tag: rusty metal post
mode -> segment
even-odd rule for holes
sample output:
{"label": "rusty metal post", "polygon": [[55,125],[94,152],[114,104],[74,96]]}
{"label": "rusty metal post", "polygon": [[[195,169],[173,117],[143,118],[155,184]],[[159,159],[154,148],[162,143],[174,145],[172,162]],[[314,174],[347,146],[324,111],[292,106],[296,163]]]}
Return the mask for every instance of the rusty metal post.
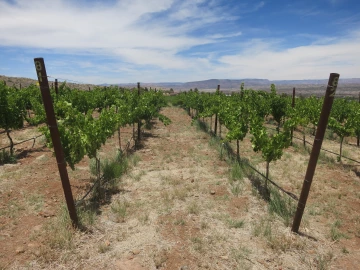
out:
{"label": "rusty metal post", "polygon": [[294,109],[295,105],[295,86],[293,89],[292,102],[292,106]]}
{"label": "rusty metal post", "polygon": [[298,232],[303,214],[308,196],[315,171],[325,132],[333,102],[340,74],[335,73],[331,73],[329,78],[328,85],[326,91],[323,105],[320,117],[318,126],[315,137],[313,146],[308,165],[301,193],[298,203],[297,209],[295,214],[292,227],[292,231],[298,233]]}
{"label": "rusty metal post", "polygon": [[[360,135],[358,135],[357,138],[357,145],[359,148],[360,142]],[[358,100],[360,104],[360,91],[359,93],[359,97]]]}
{"label": "rusty metal post", "polygon": [[[137,127],[138,125],[137,140],[138,144],[140,144],[141,136],[141,119],[138,119]],[[140,82],[137,83],[138,93],[138,103],[140,100]]]}
{"label": "rusty metal post", "polygon": [[[215,116],[215,120],[214,133],[216,137],[217,131],[217,127],[218,117],[218,113],[216,113]],[[216,95],[219,95],[220,87],[220,85],[217,86]]]}
{"label": "rusty metal post", "polygon": [[[119,149],[121,152],[121,133],[120,126],[119,124],[118,131],[118,135]],[[118,106],[116,106],[116,110],[115,111],[117,115],[118,113]]]}
{"label": "rusty metal post", "polygon": [[[295,87],[293,88],[292,103],[292,108],[296,107],[295,106]],[[294,128],[292,128],[291,131],[291,145],[293,145],[293,134]]]}
{"label": "rusty metal post", "polygon": [[55,90],[57,96],[58,94],[58,81],[59,80],[55,79]]}
{"label": "rusty metal post", "polygon": [[68,209],[71,220],[74,227],[78,227],[78,219],[76,211],[72,193],[68,175],[66,165],[65,159],[61,143],[60,136],[55,116],[53,104],[51,98],[49,89],[49,85],[47,75],[43,58],[35,58],[34,61],[39,83],[42,97],[44,105],[47,118],[47,123],[49,128],[52,141],[54,148],[60,176]]}

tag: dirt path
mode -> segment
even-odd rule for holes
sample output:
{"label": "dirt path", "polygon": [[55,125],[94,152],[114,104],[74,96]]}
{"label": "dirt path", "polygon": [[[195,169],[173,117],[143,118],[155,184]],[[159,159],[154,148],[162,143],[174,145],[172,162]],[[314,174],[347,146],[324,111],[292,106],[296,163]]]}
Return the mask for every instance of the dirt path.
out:
{"label": "dirt path", "polygon": [[[171,270],[214,269],[357,269],[359,254],[359,237],[352,237],[345,240],[352,244],[345,247],[343,242],[334,242],[329,237],[329,232],[321,230],[332,220],[320,214],[308,217],[302,227],[303,231],[314,238],[301,237],[290,233],[290,229],[278,215],[269,213],[267,203],[260,197],[247,177],[240,180],[231,180],[236,171],[232,171],[227,162],[219,160],[219,153],[209,144],[210,136],[192,126],[190,117],[181,108],[169,107],[162,112],[174,122],[166,127],[156,121],[152,130],[144,132],[143,149],[137,150],[132,159],[135,166],[122,180],[121,192],[112,196],[111,202],[101,207],[90,232],[77,232],[73,238],[71,247],[58,250],[56,256],[47,257],[46,251],[32,256],[25,269],[115,269],[130,270],[167,269]],[[102,156],[114,150],[114,142],[107,145],[102,151]],[[21,269],[21,265],[15,261],[10,268]]]}

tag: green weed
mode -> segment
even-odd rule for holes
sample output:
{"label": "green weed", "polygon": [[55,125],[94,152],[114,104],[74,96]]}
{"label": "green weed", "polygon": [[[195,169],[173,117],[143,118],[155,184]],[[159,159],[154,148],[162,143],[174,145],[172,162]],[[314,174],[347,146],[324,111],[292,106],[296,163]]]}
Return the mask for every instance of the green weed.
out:
{"label": "green weed", "polygon": [[9,151],[5,151],[5,149],[4,148],[1,152],[0,150],[0,164],[12,164],[17,162],[17,159],[15,155],[10,153]]}
{"label": "green weed", "polygon": [[330,236],[332,240],[337,242],[338,241],[342,238],[347,238],[347,235],[341,232],[339,229],[341,226],[341,222],[340,220],[336,220],[331,226],[330,232]]}
{"label": "green weed", "polygon": [[200,208],[198,204],[197,203],[193,201],[188,207],[188,211],[190,215],[191,214],[198,215],[200,212]]}
{"label": "green weed", "polygon": [[270,189],[271,196],[270,194],[269,209],[270,213],[275,213],[282,217],[286,226],[289,226],[292,220],[295,213],[296,208],[294,203],[291,198],[287,197],[281,195],[278,190],[274,189]]}
{"label": "green weed", "polygon": [[229,219],[227,222],[229,226],[229,228],[242,228],[244,225],[244,221],[242,220],[237,220]]}
{"label": "green weed", "polygon": [[124,222],[126,217],[128,214],[129,209],[130,205],[130,203],[126,201],[115,201],[111,206],[111,211],[115,214],[119,221],[120,222]]}
{"label": "green weed", "polygon": [[174,225],[179,225],[184,226],[186,224],[185,220],[181,218],[182,219],[177,219],[174,223]]}

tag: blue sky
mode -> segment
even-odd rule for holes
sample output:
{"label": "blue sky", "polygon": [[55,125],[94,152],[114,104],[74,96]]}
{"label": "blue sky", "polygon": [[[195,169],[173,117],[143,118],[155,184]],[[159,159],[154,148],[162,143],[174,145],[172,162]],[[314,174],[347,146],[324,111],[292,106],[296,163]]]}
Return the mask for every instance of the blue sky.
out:
{"label": "blue sky", "polygon": [[48,75],[53,77],[87,83],[150,82],[181,82],[210,79],[227,79],[260,78],[275,80],[290,79],[326,79],[331,72],[339,73],[342,78],[360,78],[360,0],[312,0],[298,1],[280,0],[276,1],[204,0],[77,0],[0,0],[0,75],[36,78],[33,61],[34,57],[44,57]]}

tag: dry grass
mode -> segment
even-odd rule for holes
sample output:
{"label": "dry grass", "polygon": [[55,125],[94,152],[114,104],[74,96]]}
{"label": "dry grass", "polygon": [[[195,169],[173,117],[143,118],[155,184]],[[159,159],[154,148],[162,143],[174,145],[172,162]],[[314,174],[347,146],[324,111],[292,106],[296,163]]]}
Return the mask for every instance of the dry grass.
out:
{"label": "dry grass", "polygon": [[[123,260],[141,265],[146,269],[179,269],[183,266],[193,269],[289,269],[295,265],[300,269],[330,269],[336,267],[336,260],[358,252],[346,245],[344,234],[352,236],[360,233],[359,226],[352,227],[352,232],[348,233],[348,222],[342,218],[343,200],[358,200],[357,193],[360,187],[347,182],[356,191],[344,189],[344,173],[333,174],[341,169],[331,167],[333,162],[322,160],[318,166],[331,170],[327,181],[314,181],[313,197],[309,200],[301,230],[319,241],[290,233],[293,210],[293,206],[282,193],[272,193],[270,202],[263,200],[256,181],[263,181],[246,167],[233,163],[218,140],[210,137],[190,124],[190,120],[178,108],[166,108],[165,113],[175,122],[166,128],[156,122],[153,137],[148,137],[142,149],[129,159],[131,169],[121,182],[121,188],[118,193],[114,193],[109,201],[99,206],[97,214],[91,216],[91,208],[84,208],[84,218],[90,230],[84,233],[71,230],[68,218],[60,213],[46,228],[45,233],[49,240],[44,253],[53,254],[40,266],[53,269],[78,268],[101,269],[114,267]],[[308,152],[296,145],[284,155],[281,161],[271,164],[271,177],[282,186],[297,195],[301,189]],[[262,171],[265,167],[260,155],[252,152],[248,137],[241,144],[241,153],[243,160],[252,164]],[[26,200],[29,209],[41,208],[41,197],[35,193]],[[351,222],[358,224],[360,219],[353,216]],[[34,239],[40,239],[41,235],[33,235]],[[59,254],[54,257],[55,249]],[[223,127],[223,137],[226,131]]]}

